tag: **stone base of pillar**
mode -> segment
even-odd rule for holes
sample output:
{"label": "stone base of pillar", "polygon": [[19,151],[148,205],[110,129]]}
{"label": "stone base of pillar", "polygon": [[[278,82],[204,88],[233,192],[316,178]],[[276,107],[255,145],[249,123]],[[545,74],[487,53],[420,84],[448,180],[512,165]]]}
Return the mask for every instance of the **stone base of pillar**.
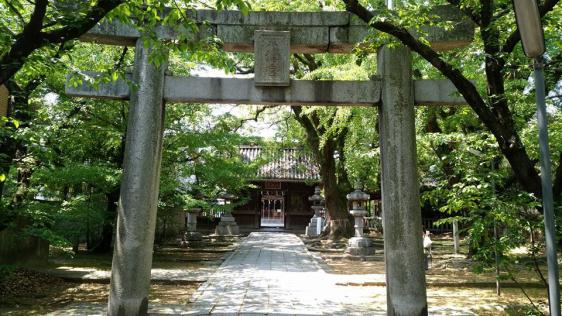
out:
{"label": "stone base of pillar", "polygon": [[239,235],[239,228],[233,216],[229,214],[223,214],[225,215],[221,216],[221,220],[217,226],[215,230],[215,234],[221,236],[235,235]]}
{"label": "stone base of pillar", "polygon": [[199,232],[186,232],[184,235],[184,240],[189,242],[192,241],[201,241],[203,238],[202,234]]}
{"label": "stone base of pillar", "polygon": [[348,246],[345,251],[348,254],[354,256],[370,256],[375,254],[375,248],[373,243],[371,239],[366,237],[352,237],[348,242]]}
{"label": "stone base of pillar", "polygon": [[305,235],[309,237],[314,237],[319,236],[317,228],[318,223],[319,221],[322,228],[322,217],[312,217],[309,224],[305,229]]}

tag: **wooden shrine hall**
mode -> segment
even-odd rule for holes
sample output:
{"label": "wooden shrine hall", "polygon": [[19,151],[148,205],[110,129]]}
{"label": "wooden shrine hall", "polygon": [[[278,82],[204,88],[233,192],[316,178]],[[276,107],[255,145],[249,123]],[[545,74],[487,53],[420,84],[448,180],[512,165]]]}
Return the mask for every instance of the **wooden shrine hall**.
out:
{"label": "wooden shrine hall", "polygon": [[[314,188],[320,182],[319,169],[313,158],[300,149],[288,148],[282,150],[269,161],[258,169],[255,179],[251,181],[255,188],[249,189],[246,193],[249,199],[246,204],[236,207],[232,214],[240,227],[248,229],[266,227],[276,227],[288,229],[304,230],[313,214],[308,198],[314,194]],[[242,146],[239,151],[245,161],[253,161],[263,154],[261,146]]]}

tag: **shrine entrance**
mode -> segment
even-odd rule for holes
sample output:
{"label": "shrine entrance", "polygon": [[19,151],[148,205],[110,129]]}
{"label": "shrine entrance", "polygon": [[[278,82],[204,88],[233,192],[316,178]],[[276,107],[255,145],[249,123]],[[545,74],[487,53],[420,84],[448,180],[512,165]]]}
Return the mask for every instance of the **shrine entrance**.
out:
{"label": "shrine entrance", "polygon": [[[310,80],[294,80],[290,78],[290,56],[296,53],[347,53],[369,33],[369,26],[346,12],[251,12],[245,15],[237,11],[218,11],[202,10],[194,12],[194,19],[201,29],[192,36],[199,38],[210,35],[220,38],[226,51],[255,53],[255,78],[209,78],[174,76],[166,73],[167,63],[153,64],[150,59],[153,48],[144,45],[142,34],[135,28],[115,20],[96,26],[82,40],[114,45],[135,46],[135,62],[132,76],[109,83],[103,82],[94,87],[85,83],[80,86],[66,85],[67,95],[122,100],[130,100],[124,160],[108,308],[108,315],[147,315],[159,183],[164,124],[164,106],[166,102],[264,105],[379,106],[380,161],[381,177],[387,300],[387,314],[392,315],[427,315],[427,299],[421,235],[421,213],[416,164],[415,105],[445,105],[466,104],[465,100],[457,95],[454,85],[447,80],[412,80],[412,55],[408,48],[397,45],[381,47],[377,53],[377,75],[366,81]],[[473,22],[460,19],[461,13],[454,6],[444,6],[434,13],[444,21],[454,21],[454,27],[446,30],[438,26],[428,25],[425,39],[435,50],[462,47],[470,43],[473,33]],[[284,196],[266,197],[265,224],[281,225],[284,217]],[[176,37],[174,30],[159,28],[156,33],[165,41]],[[88,73],[92,78],[102,74]],[[135,85],[134,89],[129,86],[130,81]]]}
{"label": "shrine entrance", "polygon": [[276,227],[285,228],[285,195],[283,191],[273,190],[275,191],[261,191],[262,196],[261,201],[262,203],[260,227]]}

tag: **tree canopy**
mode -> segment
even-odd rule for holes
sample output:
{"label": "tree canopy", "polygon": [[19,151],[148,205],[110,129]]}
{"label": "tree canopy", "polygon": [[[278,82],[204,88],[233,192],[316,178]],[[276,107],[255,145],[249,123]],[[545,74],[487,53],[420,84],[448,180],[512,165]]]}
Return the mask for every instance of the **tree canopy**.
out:
{"label": "tree canopy", "polygon": [[[111,233],[119,191],[128,106],[126,102],[72,99],[64,95],[65,75],[81,69],[105,72],[108,81],[123,77],[132,67],[132,49],[82,43],[75,40],[104,17],[148,28],[158,24],[166,24],[176,29],[197,27],[184,11],[204,7],[221,9],[297,11],[348,10],[369,24],[372,32],[352,55],[318,54],[292,54],[291,74],[294,79],[337,80],[367,79],[376,74],[376,49],[382,45],[407,45],[414,53],[414,79],[450,79],[468,102],[468,107],[418,107],[416,112],[419,176],[424,210],[438,210],[449,220],[465,222],[475,250],[489,241],[489,228],[495,223],[507,227],[506,249],[524,241],[516,234],[522,230],[534,230],[540,227],[540,183],[531,62],[524,56],[510,1],[472,1],[404,2],[390,13],[381,1],[242,1],[234,0],[211,2],[177,1],[24,1],[0,1],[0,11],[5,18],[0,23],[0,82],[8,87],[13,98],[0,132],[0,195],[2,227],[12,224],[17,216],[32,219],[31,233],[62,242],[71,241],[88,229]],[[249,121],[258,120],[269,110],[258,106],[246,119],[199,104],[168,106],[159,208],[161,216],[193,206],[212,207],[210,199],[223,191],[242,192],[258,165],[242,162],[238,154],[238,145],[277,142],[284,146],[306,146],[319,163],[330,217],[341,222],[342,231],[349,230],[345,197],[356,181],[362,182],[370,193],[380,192],[379,168],[378,115],[376,108],[354,108],[292,107],[290,111],[279,110],[273,123],[279,134],[274,140],[240,134],[240,127]],[[562,72],[561,7],[557,0],[539,1],[544,24],[547,52],[545,56],[555,199],[559,211],[562,198],[562,137],[560,83]],[[160,42],[154,37],[146,38],[147,44],[171,49],[170,72],[187,76],[203,66],[232,73],[253,73],[252,54],[224,53],[217,38],[194,40],[181,36],[177,42]],[[437,52],[422,37],[415,37],[407,30],[432,23],[432,7],[444,4],[456,6],[476,27],[474,42],[468,47],[445,52]],[[479,255],[490,260],[490,251],[480,251]],[[80,223],[75,230],[67,229],[70,223]],[[165,6],[169,10],[166,16],[160,15]]]}

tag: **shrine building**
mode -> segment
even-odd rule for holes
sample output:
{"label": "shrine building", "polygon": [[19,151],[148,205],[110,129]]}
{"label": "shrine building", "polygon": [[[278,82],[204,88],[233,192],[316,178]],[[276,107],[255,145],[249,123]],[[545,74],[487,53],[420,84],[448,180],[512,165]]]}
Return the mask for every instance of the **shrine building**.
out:
{"label": "shrine building", "polygon": [[[257,229],[265,227],[275,227],[294,230],[303,230],[313,215],[310,202],[308,198],[314,194],[314,187],[318,185],[320,181],[319,169],[313,158],[301,149],[287,148],[280,150],[279,155],[274,155],[272,159],[259,168],[255,178],[250,182],[256,187],[248,189],[246,194],[249,198],[248,202],[235,208],[232,213],[241,229]],[[249,162],[255,160],[264,153],[260,146],[244,146],[240,148],[240,153],[244,160]]]}

